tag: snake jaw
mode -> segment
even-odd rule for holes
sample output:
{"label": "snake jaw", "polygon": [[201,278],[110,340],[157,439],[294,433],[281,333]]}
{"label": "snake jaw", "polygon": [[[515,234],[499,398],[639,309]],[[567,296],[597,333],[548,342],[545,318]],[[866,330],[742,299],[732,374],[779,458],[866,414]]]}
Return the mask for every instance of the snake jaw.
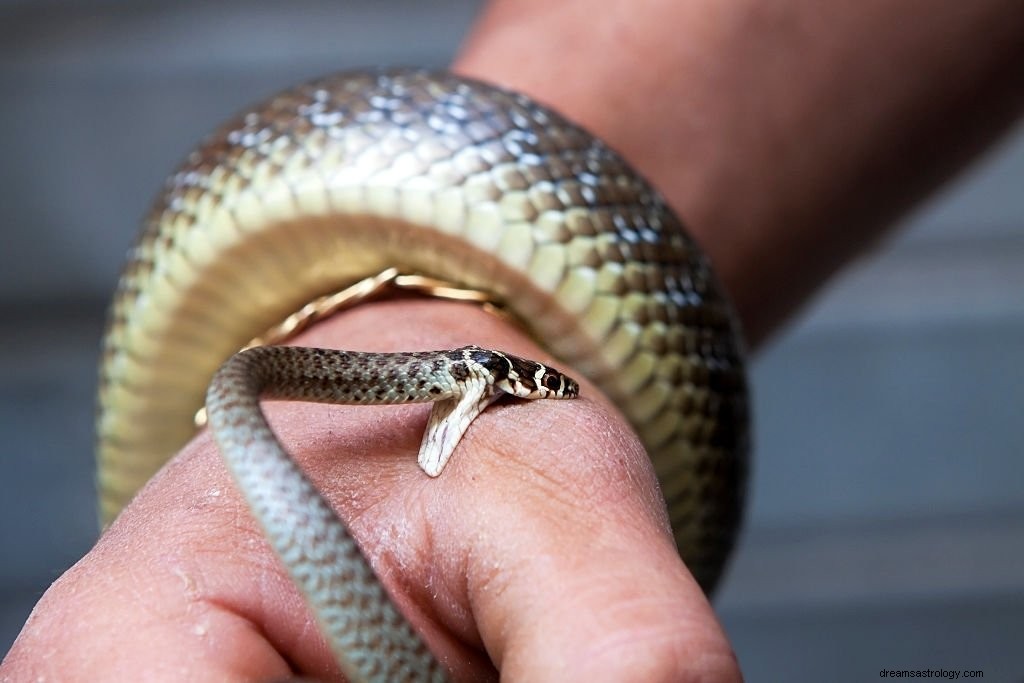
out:
{"label": "snake jaw", "polygon": [[423,437],[418,457],[418,464],[429,477],[436,477],[440,475],[472,421],[488,406],[500,396],[488,383],[483,375],[477,374],[465,381],[462,394],[453,398],[434,402]]}
{"label": "snake jaw", "polygon": [[454,362],[451,368],[452,375],[460,377],[460,391],[452,397],[434,402],[418,455],[419,466],[428,476],[435,477],[440,475],[472,421],[504,392],[522,399],[572,398],[578,395],[578,383],[562,373],[539,363],[501,352],[486,349],[473,345],[454,350],[450,356]]}

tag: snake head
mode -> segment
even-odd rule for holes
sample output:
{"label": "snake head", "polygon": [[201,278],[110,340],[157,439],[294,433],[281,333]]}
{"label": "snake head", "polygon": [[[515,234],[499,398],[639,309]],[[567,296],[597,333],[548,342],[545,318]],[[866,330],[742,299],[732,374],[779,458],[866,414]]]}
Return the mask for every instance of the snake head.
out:
{"label": "snake head", "polygon": [[[531,399],[540,398],[568,399],[577,397],[579,393],[579,386],[577,381],[557,370],[535,362],[527,361],[538,367],[533,379],[533,387],[530,393],[524,395],[518,392],[511,392],[518,396]],[[528,383],[522,383],[524,389]]]}
{"label": "snake head", "polygon": [[497,351],[482,349],[478,347],[466,347],[474,361],[485,367],[491,376],[493,386],[518,398],[531,399],[560,399],[575,398],[579,393],[579,385],[574,379],[555,369],[534,361]]}

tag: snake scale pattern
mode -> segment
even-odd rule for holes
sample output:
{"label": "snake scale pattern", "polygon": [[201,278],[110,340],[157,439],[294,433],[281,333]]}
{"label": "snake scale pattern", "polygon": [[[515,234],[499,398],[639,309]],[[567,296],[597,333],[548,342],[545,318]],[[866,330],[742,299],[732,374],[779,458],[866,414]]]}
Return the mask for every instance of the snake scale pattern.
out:
{"label": "snake scale pattern", "polygon": [[210,427],[231,471],[272,546],[309,602],[348,680],[388,681],[443,680],[442,668],[391,601],[348,530],[274,436],[259,406],[261,398],[362,405],[430,402],[434,403],[421,451],[421,466],[431,475],[438,476],[467,427],[481,410],[504,392],[522,398],[574,398],[579,384],[557,371],[529,360],[477,347],[435,352],[391,353],[364,353],[312,348],[272,346],[250,349],[232,356],[213,377],[206,400]]}
{"label": "snake scale pattern", "polygon": [[735,317],[704,256],[657,192],[606,145],[554,112],[518,94],[448,74],[397,70],[341,74],[310,82],[283,93],[231,120],[204,142],[167,181],[128,260],[112,304],[101,364],[98,421],[98,471],[102,521],[107,525],[144,483],[195,433],[193,418],[218,367],[251,339],[313,298],[392,267],[478,290],[501,302],[543,347],[594,381],[633,423],[655,465],[681,555],[706,591],[712,591],[733,544],[741,516],[748,450],[748,402],[740,336]]}

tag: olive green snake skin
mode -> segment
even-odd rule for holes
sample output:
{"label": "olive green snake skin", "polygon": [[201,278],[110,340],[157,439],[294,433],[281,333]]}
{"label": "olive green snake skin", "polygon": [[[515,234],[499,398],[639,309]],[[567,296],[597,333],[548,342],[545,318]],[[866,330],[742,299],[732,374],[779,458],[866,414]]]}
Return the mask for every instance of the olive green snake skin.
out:
{"label": "olive green snake skin", "polygon": [[[129,257],[112,305],[101,365],[98,422],[98,474],[103,522],[107,525],[136,492],[196,432],[193,418],[217,369],[250,340],[312,299],[392,267],[484,292],[508,309],[543,347],[597,384],[631,421],[654,463],[681,555],[706,591],[713,589],[733,544],[741,516],[748,447],[746,380],[736,320],[705,259],[661,197],[614,152],[573,123],[520,95],[452,75],[409,71],[344,74],[310,82],[279,95],[231,120],[202,144],[169,179]],[[440,669],[397,613],[384,619],[412,640],[401,647],[423,659],[411,664],[377,641],[354,644],[373,661],[364,668],[342,666],[354,680],[436,680]],[[366,581],[375,586],[372,609],[388,601],[371,571]]]}

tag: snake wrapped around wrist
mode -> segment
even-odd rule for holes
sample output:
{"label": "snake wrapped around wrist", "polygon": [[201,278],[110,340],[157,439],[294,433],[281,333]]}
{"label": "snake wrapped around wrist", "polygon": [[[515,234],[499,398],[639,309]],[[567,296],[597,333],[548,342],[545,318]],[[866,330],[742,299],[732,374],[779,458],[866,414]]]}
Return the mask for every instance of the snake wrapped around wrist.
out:
{"label": "snake wrapped around wrist", "polygon": [[[741,518],[748,450],[748,398],[741,340],[735,315],[702,252],[658,192],[607,145],[558,114],[520,94],[450,74],[405,70],[345,73],[312,81],[280,94],[230,120],[198,147],[168,180],[128,258],[111,307],[101,363],[98,419],[98,475],[102,522],[108,525],[141,486],[196,432],[193,418],[217,369],[249,341],[314,298],[387,270],[428,277],[481,293],[503,306],[543,348],[593,381],[629,419],[649,453],[661,485],[679,552],[706,592],[713,589],[733,545]],[[397,665],[398,656],[377,650],[365,668],[345,668],[351,677],[387,680],[404,671],[429,680],[441,675],[429,656]],[[400,614],[376,617],[407,629]],[[409,652],[422,654],[423,645],[410,641]],[[472,365],[483,357],[458,356]]]}

